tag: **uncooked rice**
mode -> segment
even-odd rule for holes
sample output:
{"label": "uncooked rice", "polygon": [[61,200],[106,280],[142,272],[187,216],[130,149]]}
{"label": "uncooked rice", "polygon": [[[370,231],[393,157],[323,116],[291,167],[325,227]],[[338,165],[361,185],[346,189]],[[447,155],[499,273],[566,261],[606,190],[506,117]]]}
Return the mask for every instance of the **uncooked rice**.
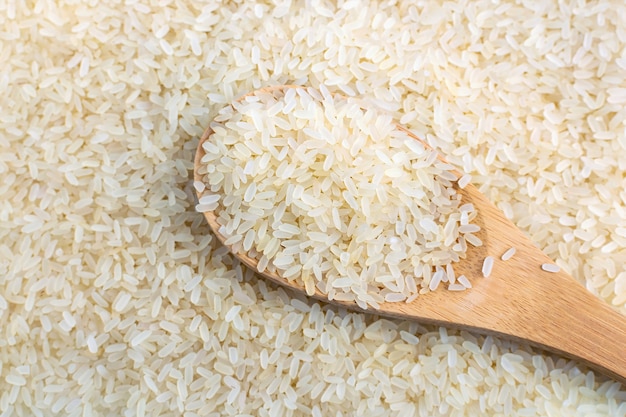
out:
{"label": "uncooked rice", "polygon": [[558,265],[547,263],[545,263],[541,265],[541,269],[547,272],[550,272],[555,273],[560,271],[560,267]]}
{"label": "uncooked rice", "polygon": [[457,279],[458,283],[462,285],[466,288],[470,288],[472,287],[471,283],[468,278],[464,275],[460,275]]}
{"label": "uncooked rice", "polygon": [[494,265],[494,260],[493,256],[486,256],[483,261],[482,267],[482,271],[483,277],[487,278],[488,277],[490,276]]}
{"label": "uncooked rice", "polygon": [[510,259],[514,256],[516,252],[516,248],[515,247],[511,247],[504,252],[501,257],[501,260],[506,261]]}
{"label": "uncooked rice", "polygon": [[372,106],[363,109],[360,100],[333,95],[322,84],[319,89],[295,88],[257,91],[222,109],[211,124],[213,132],[203,144],[204,154],[198,173],[202,174],[204,191],[199,198],[198,211],[212,211],[216,215],[220,233],[235,253],[244,253],[256,259],[263,269],[300,284],[312,296],[317,289],[331,300],[354,301],[362,308],[379,307],[380,303],[405,301],[417,294],[436,289],[440,282],[456,283],[452,264],[466,257],[468,246],[463,235],[480,232],[480,226],[469,223],[478,215],[471,205],[464,206],[465,222],[461,224],[461,197],[453,187],[457,177],[451,166],[438,160],[438,154],[398,128],[390,116]]}
{"label": "uncooked rice", "polygon": [[0,275],[0,416],[36,416],[256,416],[519,416],[625,417],[626,388],[574,361],[500,338],[354,313],[305,299],[271,285],[243,268],[214,240],[203,216],[195,211],[192,163],[199,136],[220,109],[250,90],[277,84],[328,85],[332,92],[375,101],[396,120],[416,132],[457,167],[559,266],[622,314],[626,312],[626,210],[623,191],[626,187],[626,94],[626,6],[622,0],[572,1],[420,1],[204,2],[70,2],[60,1],[0,2]]}
{"label": "uncooked rice", "polygon": [[459,188],[463,189],[470,183],[472,178],[470,174],[464,174],[459,178],[457,183],[459,187]]}

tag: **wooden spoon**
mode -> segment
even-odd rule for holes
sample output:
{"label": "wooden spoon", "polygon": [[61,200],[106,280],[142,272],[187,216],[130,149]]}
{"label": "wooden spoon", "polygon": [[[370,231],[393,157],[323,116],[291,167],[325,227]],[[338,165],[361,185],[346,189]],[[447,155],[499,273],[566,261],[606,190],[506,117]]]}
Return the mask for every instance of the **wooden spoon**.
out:
{"label": "wooden spoon", "polygon": [[[458,292],[441,289],[421,295],[411,303],[398,302],[381,304],[379,310],[367,310],[368,313],[449,327],[465,329],[478,333],[495,335],[530,344],[577,360],[626,384],[626,319],[592,294],[565,272],[545,272],[540,265],[553,262],[472,184],[458,190],[464,202],[472,202],[479,215],[474,222],[482,227],[477,234],[484,246],[468,248],[466,259],[454,264],[456,275],[464,274],[472,281],[473,288]],[[209,126],[201,138],[196,152],[194,179],[203,182],[203,177],[198,172],[204,152],[202,145],[213,133]],[[259,274],[273,282],[290,288],[305,295],[305,288],[276,274],[266,272]],[[354,302],[330,301],[323,293],[315,292],[314,298],[350,309],[362,311]],[[215,212],[205,212],[205,217],[216,236],[223,244],[225,237],[220,234]],[[483,278],[482,271],[483,260],[488,254],[496,259],[489,278]],[[241,262],[253,270],[257,271],[257,260],[249,257],[244,253],[233,253]],[[500,261],[500,256],[511,247],[516,248],[516,254],[508,261]],[[257,90],[264,93],[302,86],[278,86]],[[399,124],[397,127],[427,146],[423,141]]]}

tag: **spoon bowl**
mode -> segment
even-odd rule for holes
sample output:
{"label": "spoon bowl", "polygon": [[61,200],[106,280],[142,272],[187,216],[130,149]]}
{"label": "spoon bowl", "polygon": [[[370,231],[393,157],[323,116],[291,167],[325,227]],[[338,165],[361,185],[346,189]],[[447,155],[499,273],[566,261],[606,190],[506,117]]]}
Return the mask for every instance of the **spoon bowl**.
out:
{"label": "spoon bowl", "polygon": [[[366,310],[377,315],[469,330],[477,333],[494,335],[525,343],[575,359],[626,384],[626,318],[594,296],[563,270],[552,272],[542,270],[542,265],[554,263],[471,183],[463,188],[456,187],[463,203],[472,203],[479,215],[474,222],[482,228],[476,235],[484,242],[482,246],[468,248],[466,257],[453,265],[457,275],[463,274],[471,280],[472,288],[462,291],[448,291],[441,289],[422,294],[412,302],[383,302],[378,310]],[[204,154],[203,143],[210,139],[213,132],[209,126],[200,139],[195,157],[194,181],[204,182],[200,170]],[[294,281],[287,280],[276,273],[265,271],[259,274],[273,282],[306,295],[305,288]],[[332,300],[316,289],[313,298],[354,310],[363,311],[355,302]],[[220,227],[215,212],[204,212],[207,221],[218,240],[223,243],[226,239],[219,231]],[[232,253],[247,267],[258,272],[257,260],[244,253]],[[482,269],[486,255],[496,259],[488,278],[483,277]],[[257,90],[264,93],[293,88],[304,88],[299,86],[284,85]],[[515,256],[505,261],[499,259],[510,248],[516,248]],[[423,144],[429,146],[405,127],[395,126]],[[239,99],[255,94],[256,90]]]}

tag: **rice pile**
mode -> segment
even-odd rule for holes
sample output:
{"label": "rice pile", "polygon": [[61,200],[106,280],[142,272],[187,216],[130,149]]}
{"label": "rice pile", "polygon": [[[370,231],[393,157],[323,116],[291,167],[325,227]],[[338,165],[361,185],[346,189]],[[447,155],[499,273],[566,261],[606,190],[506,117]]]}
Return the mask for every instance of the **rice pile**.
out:
{"label": "rice pile", "polygon": [[196,213],[191,176],[197,139],[219,110],[245,92],[276,84],[328,85],[332,92],[374,99],[395,119],[417,132],[464,172],[563,269],[621,312],[626,314],[626,133],[626,9],[622,0],[521,2],[484,0],[449,2],[390,1],[290,2],[59,2],[1,2],[0,8],[0,398],[1,416],[492,416],[625,416],[626,388],[579,364],[497,338],[350,313],[300,298],[268,284],[237,264],[212,236],[201,213]]}
{"label": "rice pile", "polygon": [[398,128],[390,116],[371,108],[365,109],[359,100],[332,95],[323,84],[319,89],[290,88],[257,92],[222,109],[211,125],[213,132],[202,145],[205,152],[198,170],[204,180],[193,184],[200,195],[197,211],[214,213],[220,226],[218,231],[235,253],[244,253],[257,260],[260,273],[267,270],[299,284],[312,296],[317,289],[331,300],[353,301],[363,309],[376,308],[383,302],[413,301],[422,293],[434,290],[443,282],[451,289],[464,290],[465,286],[456,282],[453,264],[464,258],[469,244],[481,245],[480,239],[472,234],[481,228],[469,222],[477,216],[472,204],[463,204],[454,187],[459,179],[451,166],[438,160],[438,155]]}

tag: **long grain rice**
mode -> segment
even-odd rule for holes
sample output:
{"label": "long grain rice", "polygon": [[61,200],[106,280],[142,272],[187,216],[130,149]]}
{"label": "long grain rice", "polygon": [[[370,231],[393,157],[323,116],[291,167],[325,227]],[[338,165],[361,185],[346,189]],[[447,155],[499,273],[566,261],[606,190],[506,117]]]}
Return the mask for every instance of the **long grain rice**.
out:
{"label": "long grain rice", "polygon": [[560,267],[558,265],[547,263],[545,263],[541,265],[541,269],[547,272],[550,272],[555,273],[560,271]]}
{"label": "long grain rice", "polygon": [[516,252],[516,248],[515,247],[511,247],[504,252],[501,257],[501,260],[506,261],[510,259],[514,256]]}
{"label": "long grain rice", "polygon": [[[426,148],[394,125],[390,116],[371,107],[364,109],[358,100],[332,95],[323,84],[319,89],[291,88],[284,90],[260,90],[221,110],[212,125],[213,132],[203,147],[204,194],[199,198],[198,211],[214,211],[227,245],[254,252],[258,261],[263,258],[263,270],[276,271],[285,278],[296,281],[312,294],[315,287],[335,300],[357,301],[373,306],[379,302],[371,295],[380,294],[387,302],[404,301],[423,289],[435,290],[441,282],[455,283],[452,263],[465,256],[468,247],[460,242],[480,245],[480,240],[471,234],[480,232],[480,226],[468,222],[477,215],[471,204],[463,204],[465,224],[461,224],[460,197],[452,186],[451,180],[457,180],[452,166],[438,161],[433,151]],[[239,220],[246,214],[252,231],[267,223],[269,238],[248,233],[245,240],[239,228]],[[424,269],[436,270],[439,266],[448,272],[438,273],[429,282],[423,277]],[[410,288],[402,284],[404,275],[411,275],[416,285]],[[319,263],[329,265],[323,272],[313,270]],[[421,239],[410,236],[411,230],[420,235]],[[393,277],[389,280],[378,279],[379,275]],[[264,194],[272,195],[274,200],[265,199]],[[219,207],[214,206],[220,193]]]}
{"label": "long grain rice", "polygon": [[[571,360],[498,338],[347,311],[296,296],[268,283],[241,266],[215,241],[202,215],[195,211],[192,163],[198,137],[220,109],[243,94],[263,86],[283,84],[327,85],[333,93],[362,97],[421,136],[476,185],[559,266],[622,314],[626,313],[626,212],[624,205],[626,150],[624,87],[626,83],[626,12],[623,0],[563,1],[464,0],[456,2],[414,1],[273,2],[255,1],[100,2],[54,1],[0,1],[0,380],[0,413],[3,417],[94,416],[431,416],[435,417],[496,416],[625,416],[626,392],[622,385]],[[131,295],[121,311],[112,308],[122,293]],[[146,331],[147,339],[131,348],[131,340]],[[256,232],[267,236],[272,224],[264,224]],[[236,305],[241,309],[227,321],[224,316]]]}
{"label": "long grain rice", "polygon": [[494,264],[494,258],[491,256],[486,256],[484,260],[482,266],[482,273],[485,278],[489,277],[492,271]]}

